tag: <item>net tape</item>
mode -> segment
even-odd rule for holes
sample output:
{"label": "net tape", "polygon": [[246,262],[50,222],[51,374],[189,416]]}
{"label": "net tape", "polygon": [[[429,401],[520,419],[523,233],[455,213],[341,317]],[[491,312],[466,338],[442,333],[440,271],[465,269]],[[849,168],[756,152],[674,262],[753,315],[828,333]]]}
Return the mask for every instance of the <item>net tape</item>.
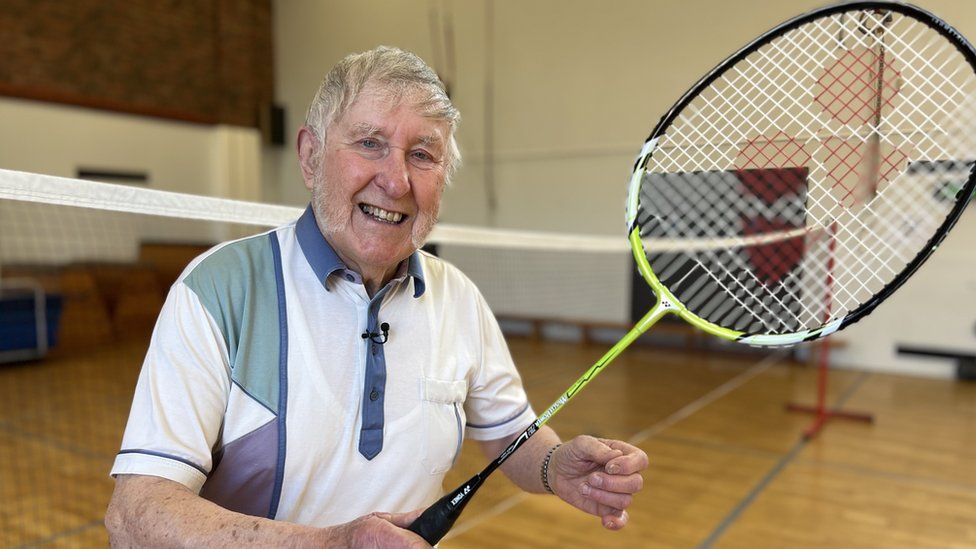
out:
{"label": "net tape", "polygon": [[[294,221],[302,214],[302,208],[203,196],[9,170],[0,169],[0,199],[89,208],[93,209],[208,221],[225,222],[258,227],[274,227]],[[476,227],[442,223],[436,225],[429,239],[431,243],[532,250],[578,250],[588,252],[619,252],[631,249],[624,236],[617,237]]]}
{"label": "net tape", "polygon": [[[240,201],[0,169],[0,284],[22,271],[21,266],[65,266],[96,263],[139,264],[144,244],[189,245],[200,250],[219,242],[239,238],[293,222],[302,214],[302,208]],[[631,277],[634,270],[630,248],[623,234],[619,237],[477,227],[441,223],[436,226],[427,243],[435,245],[437,254],[461,269],[476,284],[495,313],[502,317],[598,321],[624,324],[629,322]]]}

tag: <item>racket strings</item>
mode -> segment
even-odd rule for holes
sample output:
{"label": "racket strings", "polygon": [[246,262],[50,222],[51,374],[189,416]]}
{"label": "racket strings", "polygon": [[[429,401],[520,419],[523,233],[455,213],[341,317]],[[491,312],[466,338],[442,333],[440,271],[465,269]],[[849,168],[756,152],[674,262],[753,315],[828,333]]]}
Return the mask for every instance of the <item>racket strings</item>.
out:
{"label": "racket strings", "polygon": [[[702,286],[704,279],[699,279],[697,285],[679,293],[683,295],[693,295],[692,300],[685,304],[703,314],[713,315],[721,311],[724,325],[733,326],[737,329],[756,328],[752,323],[756,318],[767,330],[795,328],[802,325],[799,314],[781,299],[775,296],[763,298],[762,291],[763,283],[736,252],[719,247],[701,249],[699,258],[693,258],[694,264],[709,274],[713,283],[706,288]],[[682,282],[692,274],[693,269],[682,269],[682,256],[668,256],[658,255],[650,266],[664,279],[671,279],[672,273],[685,270],[678,280]],[[676,235],[675,227],[679,230],[683,224],[681,218],[670,218],[671,223],[665,222],[656,224],[662,236]],[[731,305],[727,297],[740,307],[741,314],[734,316],[727,312]],[[673,292],[681,288],[679,283],[672,286]],[[694,202],[698,204],[707,204],[706,199]],[[673,196],[663,192],[662,197]],[[704,257],[707,261],[703,262],[700,257]]]}
{"label": "racket strings", "polygon": [[[745,313],[740,317],[723,317],[724,325],[734,326],[738,329],[757,329],[754,325],[731,322],[729,318],[759,319],[766,331],[796,329],[804,324],[801,314],[812,316],[818,314],[787,290],[786,299],[773,295],[763,296],[763,282],[746,263],[739,253],[716,246],[701,249],[700,254],[712,269],[710,273],[717,286],[704,291],[700,284],[689,289],[694,298],[686,305],[709,315],[724,311],[729,307],[721,308],[728,295]],[[708,228],[690,226],[687,220],[701,216],[678,215],[694,210],[691,205],[701,206],[715,203],[717,198],[713,193],[697,193],[693,190],[702,186],[684,186],[655,193],[660,199],[658,203],[676,214],[665,218],[653,224],[658,230],[650,232],[661,237],[679,237],[692,231],[707,236],[720,236],[713,227],[733,227],[738,219],[727,215],[735,210],[709,208],[703,215],[709,219]],[[669,279],[679,262],[659,255],[652,263],[652,269],[664,279]],[[746,211],[759,216],[772,216],[785,208],[775,209],[754,200]],[[710,271],[700,258],[694,262],[706,271]],[[692,274],[688,272],[681,276],[682,281]],[[715,184],[704,187],[714,191]],[[651,226],[645,219],[641,226]],[[705,177],[717,177],[714,173]],[[721,217],[715,212],[727,214]]]}
{"label": "racket strings", "polygon": [[[759,320],[766,330],[796,328],[804,324],[801,314],[816,315],[817,311],[804,304],[787,290],[787,299],[763,295],[763,283],[735,250],[717,244],[701,246],[695,262],[707,271],[711,268],[711,274],[716,286],[704,290],[700,284],[680,293],[695,296],[689,307],[700,307],[707,314],[717,309],[728,295],[744,312],[742,318]],[[652,221],[642,218],[641,225],[650,229],[649,234],[667,238],[678,238],[694,230],[702,236],[736,236],[732,234],[722,235],[713,231],[715,227],[734,228],[739,218],[726,216],[717,219],[716,211],[736,215],[733,209],[708,208],[707,205],[715,203],[720,197],[713,192],[718,184],[700,185],[687,185],[685,179],[678,179],[667,189],[659,189],[653,195],[659,198],[657,205],[675,214]],[[652,268],[663,279],[672,279],[670,274],[680,269],[679,257],[658,255],[652,263]],[[746,210],[756,215],[772,217],[792,206],[797,214],[802,215],[802,209],[788,203],[775,208],[758,201],[752,201]],[[703,213],[711,221],[706,229],[689,226],[688,220],[701,216],[686,214],[699,209],[708,210]],[[735,323],[736,329],[757,328],[751,324]],[[707,178],[722,177],[717,174],[695,174]],[[783,239],[805,234],[797,230]],[[681,274],[681,279],[687,278],[691,272]],[[708,189],[704,194],[695,189]],[[672,291],[681,286],[675,284]]]}
{"label": "racket strings", "polygon": [[[752,332],[781,333],[813,328],[843,317],[885,288],[925,249],[953,207],[954,197],[935,197],[932,188],[962,187],[968,180],[976,150],[973,134],[976,86],[972,68],[953,44],[922,22],[897,13],[869,11],[817,19],[790,31],[753,51],[720,75],[685,106],[647,158],[637,218],[649,263],[663,284],[694,313],[721,326]],[[655,251],[655,242],[686,242],[685,251]],[[749,241],[756,233],[772,236]]]}
{"label": "racket strings", "polygon": [[[648,170],[664,172],[687,171],[690,166],[699,171],[710,171],[734,162],[734,156],[724,153],[717,157],[707,154],[708,144],[720,142],[734,153],[736,145],[749,139],[750,134],[761,135],[765,127],[782,127],[778,120],[770,117],[775,111],[755,102],[754,96],[760,98],[770,98],[770,93],[755,94],[757,78],[762,83],[770,83],[773,74],[791,75],[797,70],[804,71],[803,66],[786,52],[782,52],[783,59],[791,63],[791,68],[787,69],[768,56],[768,49],[757,52],[758,56],[765,64],[761,65],[752,57],[744,59],[745,67],[737,65],[731,69],[731,75],[725,75],[707,92],[699,96],[700,102],[689,106],[690,117],[675,124],[668,132],[668,142],[659,145],[681,154],[686,150],[700,149],[705,154],[698,159],[669,156],[651,158],[656,164]],[[807,132],[795,132],[800,138],[813,139],[817,132],[810,126],[818,118],[810,107],[801,109],[808,116],[806,122],[788,109],[780,108],[781,116],[786,116]],[[785,95],[796,95],[788,90],[779,88]],[[711,134],[704,133],[703,127],[712,130]],[[802,88],[802,84],[797,81],[796,88]],[[753,121],[750,117],[759,117],[759,121]],[[717,142],[714,136],[724,136]],[[723,123],[720,128],[715,121]]]}
{"label": "racket strings", "polygon": [[[713,316],[715,312],[721,310],[729,315],[733,302],[741,308],[742,315],[722,317],[725,325],[744,328],[750,326],[740,324],[743,319],[757,318],[768,329],[791,325],[785,315],[791,315],[795,321],[800,320],[781,299],[774,297],[764,301],[759,292],[763,282],[741,263],[741,258],[736,254],[720,254],[714,250],[707,253],[712,269],[709,273],[716,282],[719,289],[696,297],[703,298],[694,301],[699,310],[705,315]],[[732,296],[732,302],[724,298],[725,294]],[[725,265],[733,263],[731,268]]]}

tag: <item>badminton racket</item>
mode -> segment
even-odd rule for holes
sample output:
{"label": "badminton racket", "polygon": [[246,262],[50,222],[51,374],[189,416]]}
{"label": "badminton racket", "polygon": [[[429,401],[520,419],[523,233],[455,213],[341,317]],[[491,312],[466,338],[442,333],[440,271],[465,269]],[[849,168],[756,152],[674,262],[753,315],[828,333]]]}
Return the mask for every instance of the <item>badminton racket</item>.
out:
{"label": "badminton racket", "polygon": [[656,297],[656,304],[635,326],[482,471],[432,505],[409,528],[432,544],[442,539],[484,480],[641,334],[666,315],[674,315],[708,333],[727,340],[760,346],[786,345],[823,338],[863,318],[897,290],[929,258],[959,218],[974,191],[973,163],[976,153],[976,53],[968,41],[939,17],[913,6],[889,2],[855,2],[818,9],[782,23],[733,54],[695,84],[661,119],[642,147],[634,165],[627,201],[628,236],[637,267]]}

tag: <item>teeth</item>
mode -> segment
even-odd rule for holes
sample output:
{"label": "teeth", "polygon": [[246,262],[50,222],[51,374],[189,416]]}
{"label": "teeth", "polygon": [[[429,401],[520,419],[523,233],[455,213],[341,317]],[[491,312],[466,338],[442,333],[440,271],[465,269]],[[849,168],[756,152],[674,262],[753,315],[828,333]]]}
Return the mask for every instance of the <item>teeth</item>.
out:
{"label": "teeth", "polygon": [[399,223],[403,216],[403,214],[396,212],[392,212],[370,205],[362,205],[361,210],[368,214],[391,223]]}

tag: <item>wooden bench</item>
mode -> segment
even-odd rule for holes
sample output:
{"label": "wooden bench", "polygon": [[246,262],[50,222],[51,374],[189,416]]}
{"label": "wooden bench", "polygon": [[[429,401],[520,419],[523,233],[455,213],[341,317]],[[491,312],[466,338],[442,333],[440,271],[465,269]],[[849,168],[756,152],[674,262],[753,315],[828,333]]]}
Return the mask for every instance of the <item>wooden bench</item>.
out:
{"label": "wooden bench", "polygon": [[139,249],[139,263],[148,267],[155,273],[158,286],[164,295],[190,262],[196,257],[213,246],[209,244],[196,244],[153,242],[142,242]]}
{"label": "wooden bench", "polygon": [[3,265],[3,280],[14,278],[33,281],[48,294],[60,296],[61,303],[57,346],[51,350],[60,353],[95,346],[130,337],[148,337],[156,321],[167,291],[192,259],[209,248],[208,244],[185,244],[145,243],[140,246],[140,258],[134,263],[104,262],[79,262],[62,265],[41,265],[25,264]]}

